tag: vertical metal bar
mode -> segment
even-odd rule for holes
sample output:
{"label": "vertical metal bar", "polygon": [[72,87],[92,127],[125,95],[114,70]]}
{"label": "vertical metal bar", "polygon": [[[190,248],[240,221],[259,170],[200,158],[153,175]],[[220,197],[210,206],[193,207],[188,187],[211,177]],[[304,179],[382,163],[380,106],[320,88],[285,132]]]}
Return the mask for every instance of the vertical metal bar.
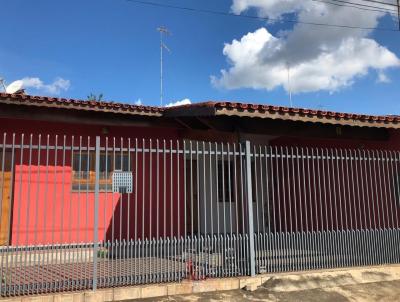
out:
{"label": "vertical metal bar", "polygon": [[[181,193],[180,188],[180,184],[181,180],[180,175],[180,155],[179,157],[180,151],[180,144],[178,140],[177,139],[176,146],[176,152],[177,172],[177,201],[177,217],[178,215],[177,221],[178,225],[177,226],[177,237],[174,237],[178,239],[178,250],[179,251],[175,250],[175,259],[177,256],[177,251],[178,253],[181,249],[180,247],[182,243],[181,238],[181,223],[180,219],[181,212],[180,214],[181,208],[180,197]],[[179,269],[179,272],[181,272],[181,268],[180,268],[178,263],[176,262],[175,262],[178,266],[175,267]],[[175,275],[176,273],[178,271],[175,271]],[[183,265],[183,262],[180,263]],[[176,240],[175,238],[175,242],[176,244]]]}
{"label": "vertical metal bar", "polygon": [[293,192],[291,192],[291,183],[292,183],[290,175],[290,169],[289,160],[290,156],[288,147],[284,147],[285,153],[286,163],[285,167],[286,173],[286,179],[287,179],[285,191],[287,190],[287,197],[286,202],[285,209],[288,208],[288,213],[285,212],[285,218],[288,214],[289,225],[290,226],[286,226],[287,248],[286,269],[290,271],[293,270],[293,252],[294,254],[293,245],[293,236],[292,238],[293,230],[293,221],[291,203],[292,205],[292,196]]}
{"label": "vertical metal bar", "polygon": [[[260,178],[261,196],[261,203],[262,225],[262,236],[261,234],[262,242],[262,247],[260,247],[261,252],[262,262],[261,263],[264,269],[265,270],[267,266],[266,261],[267,261],[266,252],[267,254],[265,238],[266,234],[265,209],[265,201],[264,190],[268,191],[268,187],[264,184],[263,170],[264,171],[263,167],[263,163],[262,159],[266,160],[266,156],[263,156],[262,152],[262,148],[260,145],[258,149],[259,163]],[[267,174],[265,178],[267,179]]]}
{"label": "vertical metal bar", "polygon": [[173,169],[174,171],[173,164],[173,143],[171,139],[170,141],[170,185],[170,221],[171,227],[170,232],[171,242],[174,235],[174,224],[173,215],[174,209],[173,202],[174,204],[173,191],[174,193],[173,184],[173,176],[174,178]]}
{"label": "vertical metal bar", "polygon": [[206,153],[205,147],[205,143],[203,140],[202,145],[202,170],[202,183],[203,199],[202,204],[203,202],[204,216],[204,222],[203,220],[204,225],[204,229],[203,233],[205,237],[207,234],[207,197],[206,178],[206,157],[205,153]]}
{"label": "vertical metal bar", "polygon": [[159,220],[160,212],[159,214],[160,202],[160,193],[159,174],[160,169],[159,150],[159,139],[157,139],[156,142],[156,159],[157,157],[156,164],[156,171],[157,169],[156,178],[156,239],[159,240]]}
{"label": "vertical metal bar", "polygon": [[238,210],[239,206],[238,191],[239,181],[237,173],[237,158],[236,143],[234,143],[233,146],[234,160],[233,158],[234,164],[234,187],[235,207],[235,222],[236,226],[235,245],[235,251],[236,265],[238,273],[239,273],[240,269],[240,264],[241,262],[239,258],[241,256],[239,255],[240,251],[239,252],[240,247],[238,243],[239,237],[239,219]]}
{"label": "vertical metal bar", "polygon": [[[142,171],[142,180],[141,178],[142,186],[142,202],[141,206],[142,210],[141,221],[141,238],[140,238],[142,243],[141,247],[140,254],[144,259],[141,261],[145,261],[146,257],[148,244],[147,239],[147,237],[145,237],[145,198],[146,192],[145,188],[146,162],[146,146],[145,139],[142,139],[142,161],[141,165]],[[147,266],[145,266],[144,269],[144,282],[148,282]],[[165,139],[164,141],[164,149],[165,147]],[[141,263],[140,259],[138,263]]]}
{"label": "vertical metal bar", "polygon": [[336,260],[335,267],[339,267],[342,266],[341,262],[343,258],[343,254],[341,242],[342,242],[341,238],[342,232],[341,228],[343,227],[342,212],[342,208],[341,203],[340,196],[336,196],[340,193],[340,188],[338,188],[338,179],[340,180],[339,170],[338,165],[338,158],[337,149],[331,149],[332,177],[333,198],[334,204],[333,202],[332,206],[335,210],[335,220],[336,230],[333,237],[333,241],[334,247],[336,254]]}
{"label": "vertical metal bar", "polygon": [[197,257],[196,265],[198,268],[198,277],[201,277],[201,257],[201,227],[200,222],[201,224],[200,203],[200,171],[200,158],[199,141],[196,141],[196,195],[196,199],[197,205],[196,209],[197,213],[196,212],[197,218],[197,235],[196,233],[197,239],[197,247],[196,245]]}
{"label": "vertical metal bar", "polygon": [[[244,160],[243,159],[244,155],[245,157],[245,152],[243,152],[243,144],[239,144],[239,167],[242,186],[241,184],[240,188],[241,188],[240,192],[241,208],[241,216],[242,214],[241,225],[242,235],[240,239],[241,243],[240,245],[241,247],[241,251],[240,253],[241,259],[245,259],[244,252],[244,244],[245,222],[245,196],[244,181],[245,183],[244,177],[245,173],[243,165]],[[247,274],[247,265],[243,262],[245,261],[241,261],[242,265],[241,268],[242,274]]]}
{"label": "vertical metal bar", "polygon": [[[400,240],[399,235],[399,217],[397,208],[399,204],[400,200],[400,190],[399,185],[400,185],[399,181],[398,162],[399,160],[397,156],[398,152],[393,152],[391,150],[390,155],[392,159],[392,171],[393,177],[394,195],[394,203],[396,222],[396,226],[395,233],[397,245],[396,248],[396,261],[399,262],[400,260],[400,249],[399,251],[400,246],[399,242]],[[393,171],[393,164],[395,168]],[[393,153],[394,159],[392,156],[392,152]]]}
{"label": "vertical metal bar", "polygon": [[[3,201],[4,191],[4,185],[5,181],[4,177],[5,165],[6,141],[7,134],[5,132],[3,135],[3,141],[2,152],[0,152],[1,156],[2,154],[1,161],[1,174],[0,195],[0,220],[2,220],[3,215],[6,215],[6,213],[3,213],[3,202],[8,202],[4,200]],[[4,269],[3,265],[4,263],[4,258],[8,258],[8,248],[9,242],[6,242],[5,254],[2,253],[1,261],[0,276],[0,298],[3,294],[3,283],[6,287],[8,285],[4,284],[7,278],[3,276],[7,274],[7,269]],[[9,232],[8,226],[7,228],[7,232]],[[4,222],[0,221],[1,224]],[[1,226],[0,224],[0,229],[2,226],[2,224]]]}
{"label": "vertical metal bar", "polygon": [[[277,230],[276,217],[275,194],[275,184],[276,178],[274,174],[274,159],[273,148],[269,146],[269,153],[268,153],[270,160],[270,178],[271,188],[272,210],[272,215],[270,215],[270,220],[273,219],[273,224],[269,223],[270,228],[271,232],[270,240],[271,262],[272,262],[271,267],[271,272],[276,272],[278,268],[277,263],[278,265],[277,258],[278,260],[277,251]],[[268,167],[266,165],[266,170]],[[267,153],[267,146],[266,151]],[[268,175],[268,170],[267,173]]]}
{"label": "vertical metal bar", "polygon": [[[320,223],[319,227],[317,227],[317,232],[319,235],[319,241],[320,239],[319,245],[320,267],[321,268],[325,267],[325,255],[324,253],[325,249],[324,234],[323,213],[322,194],[322,190],[325,188],[321,186],[321,178],[323,177],[323,173],[321,176],[320,161],[321,157],[322,157],[319,152],[320,148],[316,148],[316,166],[318,182],[318,187],[316,187],[315,181],[315,177],[314,180],[314,189],[318,188],[319,194],[319,200],[318,198],[320,209],[319,213]],[[317,205],[317,196],[315,192],[315,201]],[[317,212],[316,210],[316,219],[318,222]]]}
{"label": "vertical metal bar", "polygon": [[213,211],[213,207],[216,202],[215,198],[214,200],[213,189],[213,181],[214,183],[213,175],[214,177],[212,166],[212,147],[211,142],[208,143],[209,159],[209,171],[208,175],[209,181],[209,187],[210,197],[209,195],[210,203],[209,205],[210,209],[210,226],[211,232],[210,230],[211,237],[211,239],[214,233],[214,222]]}
{"label": "vertical metal bar", "polygon": [[[366,200],[367,202],[369,227],[366,233],[367,239],[372,248],[368,249],[370,258],[370,264],[374,264],[376,263],[375,250],[375,245],[371,238],[371,236],[367,236],[369,234],[374,234],[375,228],[376,230],[375,215],[373,220],[371,217],[371,209],[370,194],[369,189],[372,179],[371,173],[370,170],[370,166],[369,153],[367,159],[367,155],[365,149],[363,152],[364,170],[364,174],[363,172],[364,177],[362,177],[362,188],[364,204]],[[363,184],[364,183],[363,179],[365,179],[365,186],[366,192],[365,196],[368,198],[364,199],[364,195]],[[372,208],[372,212],[375,213],[375,212]],[[367,167],[368,165],[369,169],[367,171]],[[360,158],[361,156],[361,150],[360,152]],[[367,162],[368,160],[368,164],[367,166]],[[371,193],[372,195],[372,191],[371,189]]]}
{"label": "vertical metal bar", "polygon": [[[148,185],[149,189],[148,193],[149,197],[148,204],[149,202],[149,231],[148,235],[150,242],[149,246],[150,250],[150,259],[154,258],[152,254],[153,250],[153,238],[154,240],[153,231],[152,221],[153,209],[153,192],[152,188],[153,186],[152,182],[153,178],[153,171],[152,160],[153,156],[152,151],[152,139],[149,139],[149,170],[148,174],[149,176],[149,180]],[[152,276],[152,262],[152,261],[149,261],[149,270]],[[150,278],[150,282],[152,281],[152,277],[151,275]],[[173,221],[171,221],[172,225]]]}
{"label": "vertical metal bar", "polygon": [[340,149],[340,156],[337,155],[340,161],[340,166],[339,170],[341,170],[341,174],[340,172],[341,177],[341,181],[339,181],[339,196],[343,202],[344,206],[344,218],[345,220],[344,227],[342,227],[343,257],[343,265],[345,266],[349,266],[350,264],[350,259],[349,248],[348,231],[349,228],[348,217],[347,201],[346,194],[345,177],[344,162],[343,153],[343,149]]}
{"label": "vertical metal bar", "polygon": [[96,139],[95,162],[95,189],[94,212],[94,243],[93,266],[93,290],[95,291],[97,288],[97,273],[98,253],[98,248],[99,250],[98,241],[98,232],[99,198],[99,188],[100,170],[99,172],[100,164],[100,137],[96,135]]}
{"label": "vertical metal bar", "polygon": [[[315,209],[314,213],[315,217],[315,230],[313,235],[315,243],[315,252],[314,250],[316,261],[316,268],[320,268],[322,267],[321,262],[322,264],[321,253],[321,245],[320,226],[318,216],[317,188],[320,192],[320,185],[317,186],[316,179],[317,172],[319,176],[319,171],[318,169],[316,173],[315,166],[316,166],[315,161],[317,158],[317,166],[318,164],[318,149],[316,148],[312,148],[311,151],[312,168],[313,180],[314,202]],[[314,150],[316,150],[316,155],[314,154]]]}
{"label": "vertical metal bar", "polygon": [[[371,176],[373,172],[373,176],[374,175],[372,188],[373,188],[375,194],[374,195],[373,206],[377,206],[373,209],[374,217],[378,216],[378,222],[377,227],[374,238],[378,246],[375,250],[377,257],[378,263],[382,265],[382,243],[380,234],[381,228],[382,230],[381,217],[379,203],[379,192],[377,186],[376,166],[376,162],[375,151],[372,151],[372,156],[373,169],[372,167]],[[370,154],[368,151],[368,156],[370,156]],[[375,210],[376,208],[377,212],[376,214]]]}
{"label": "vertical metal bar", "polygon": [[[300,258],[298,257],[299,251],[299,242],[298,237],[299,231],[298,220],[297,201],[296,186],[295,161],[294,148],[292,147],[290,148],[291,152],[290,152],[292,171],[292,192],[291,196],[293,196],[293,204],[294,208],[290,215],[290,216],[293,221],[292,212],[294,215],[294,227],[293,229],[291,224],[291,228],[292,236],[294,242],[293,243],[294,247],[292,250],[293,256],[293,262],[292,267],[293,271],[298,269],[299,261]],[[296,157],[296,161],[298,161],[298,157]],[[298,174],[297,177],[299,177]]]}
{"label": "vertical metal bar", "polygon": [[216,142],[215,145],[215,163],[216,187],[215,185],[216,191],[216,199],[217,217],[217,231],[218,237],[220,233],[219,222],[219,201],[220,203],[219,196],[219,181],[218,156],[218,146]]}
{"label": "vertical metal bar", "polygon": [[[20,162],[19,160],[20,166],[19,189],[18,200],[18,204],[21,205],[22,200],[22,195],[23,179],[22,177],[23,173],[22,169],[23,165],[23,161],[24,139],[24,134],[21,134],[20,151]],[[18,249],[20,243],[21,223],[21,217],[20,219],[21,213],[21,206],[18,209],[17,231],[18,230],[16,237],[16,259],[15,261],[17,266],[20,260],[21,256]],[[21,276],[19,275],[16,279],[18,285],[14,287],[14,295],[17,294],[21,294]]]}
{"label": "vertical metal bar", "polygon": [[[283,267],[283,263],[284,259],[282,258],[283,252],[284,246],[283,248],[282,235],[282,222],[281,205],[282,201],[281,196],[281,178],[279,168],[279,160],[280,156],[278,152],[278,148],[279,147],[275,146],[275,152],[274,157],[275,155],[276,187],[276,195],[277,207],[278,211],[277,216],[279,220],[279,229],[276,233],[278,242],[277,243],[277,250],[278,255],[277,259],[278,264],[278,268],[280,272],[283,272],[284,268]],[[276,212],[275,214],[275,219],[276,217]]]}
{"label": "vertical metal bar", "polygon": [[[364,214],[360,217],[360,225],[361,229],[367,229],[367,224],[366,217],[367,217],[365,201],[364,194],[364,187],[363,183],[364,183],[363,179],[362,166],[361,152],[360,150],[354,151],[355,163],[356,183],[357,191],[357,195],[359,203],[359,207],[360,211]],[[362,206],[363,210],[361,210],[361,204],[362,202]]]}
{"label": "vertical metal bar", "polygon": [[193,184],[193,173],[194,175],[193,166],[193,144],[191,140],[189,143],[189,149],[190,169],[190,221],[190,233],[191,237],[190,242],[190,252],[191,256],[193,252],[194,240],[194,221],[193,217],[194,213],[194,198],[193,193],[194,195]]}
{"label": "vertical metal bar", "polygon": [[133,251],[134,262],[133,264],[134,268],[133,272],[134,276],[133,284],[137,284],[138,280],[137,265],[137,244],[138,236],[137,238],[138,232],[137,233],[138,201],[138,179],[139,175],[138,170],[138,140],[139,139],[135,138],[134,153],[134,159],[135,163],[134,168],[134,188],[135,192],[134,197],[134,231],[132,243],[133,247]]}
{"label": "vertical metal bar", "polygon": [[[352,156],[354,159],[354,167],[355,167],[352,171],[354,170],[355,174],[355,178],[351,178],[356,181],[355,187],[357,188],[358,211],[359,215],[359,227],[357,227],[358,234],[360,242],[359,246],[360,248],[360,261],[362,265],[366,265],[367,261],[364,249],[365,243],[364,239],[365,230],[367,229],[366,220],[366,211],[363,188],[363,181],[361,173],[362,163],[361,158],[361,154],[358,149],[358,153],[355,149]],[[355,215],[357,215],[357,211],[355,211]],[[363,206],[360,206],[362,202]],[[362,179],[359,181],[360,177]],[[363,225],[363,221],[365,222]],[[360,193],[361,190],[361,195]]]}
{"label": "vertical metal bar", "polygon": [[[327,253],[326,257],[329,257],[329,268],[334,267],[335,254],[334,252],[332,239],[331,235],[333,234],[334,228],[333,208],[332,203],[331,179],[330,166],[330,153],[328,149],[325,149],[325,154],[326,175],[324,170],[324,174],[325,199],[327,226]],[[325,188],[325,181],[327,186]],[[326,177],[326,181],[325,180]]]}
{"label": "vertical metal bar", "polygon": [[249,241],[250,257],[249,261],[250,265],[250,275],[255,277],[255,261],[254,238],[254,230],[253,219],[252,188],[251,164],[251,149],[250,140],[245,142],[246,177],[247,207],[248,231]]}
{"label": "vertical metal bar", "polygon": [[232,249],[231,247],[233,230],[232,219],[232,185],[231,187],[232,182],[231,175],[232,173],[231,168],[231,164],[230,145],[228,142],[227,146],[228,160],[228,182],[229,202],[229,222],[230,234],[228,242],[228,254],[230,266],[229,271],[230,276],[232,276]]}
{"label": "vertical metal bar", "polygon": [[284,157],[287,157],[287,153],[285,154],[284,155],[284,150],[282,146],[280,148],[281,165],[282,181],[282,195],[283,211],[284,231],[283,233],[281,229],[281,233],[283,238],[282,243],[283,241],[283,268],[286,272],[288,269],[288,257],[289,259],[288,251],[289,253],[288,246],[288,240],[287,236],[288,232],[287,209],[286,210],[287,203],[286,192],[287,188],[285,180],[287,176],[286,172],[284,165]]}
{"label": "vertical metal bar", "polygon": [[[41,168],[41,136],[39,133],[38,140],[38,146],[37,171],[36,189],[35,206],[35,225],[34,229],[35,235],[34,242],[35,245],[39,245],[38,238],[37,240],[38,228],[38,215],[39,209],[38,205],[39,199],[40,178],[41,176],[40,172]],[[34,261],[36,268],[36,274],[40,276],[40,254],[36,253],[35,252],[35,257]],[[36,294],[40,293],[39,292],[39,285],[36,285]]]}
{"label": "vertical metal bar", "polygon": [[307,147],[304,149],[306,150],[307,172],[307,180],[308,188],[307,187],[308,194],[308,198],[306,207],[306,211],[310,210],[309,216],[307,213],[307,218],[309,218],[309,224],[307,228],[307,238],[309,245],[310,250],[306,251],[308,252],[309,265],[309,269],[315,269],[315,261],[314,257],[315,251],[314,237],[313,235],[314,231],[313,206],[312,199],[311,177],[312,179],[310,164],[310,159],[309,148]]}
{"label": "vertical metal bar", "polygon": [[171,240],[170,243],[170,251],[171,251],[170,255],[172,256],[172,251],[173,253],[172,246],[173,248],[174,231],[174,224],[175,222],[173,218],[174,208],[173,203],[174,205],[173,188],[173,175],[174,177],[173,170],[173,142],[174,141],[170,140],[170,210],[170,222],[171,226],[170,235]]}
{"label": "vertical metal bar", "polygon": [[[385,173],[386,177],[385,178],[385,188],[387,185],[387,208],[390,204],[391,219],[391,223],[389,227],[390,241],[391,242],[390,247],[390,263],[396,263],[396,253],[397,245],[394,228],[395,228],[395,220],[394,216],[396,209],[395,201],[393,198],[392,192],[394,194],[393,188],[392,186],[394,177],[392,173],[393,172],[392,167],[392,161],[391,152],[385,151],[385,155],[386,169],[387,173]],[[387,183],[386,181],[387,178]]]}
{"label": "vertical metal bar", "polygon": [[257,239],[256,241],[255,239],[255,244],[256,248],[255,253],[256,260],[255,261],[257,269],[257,272],[259,272],[260,265],[259,260],[259,246],[260,248],[259,239],[260,230],[259,213],[259,206],[258,185],[258,181],[257,181],[259,176],[257,172],[258,172],[257,165],[257,157],[256,146],[253,146],[252,150],[253,154],[253,159],[252,174],[254,170],[254,172],[253,176],[254,174],[254,178],[252,177],[252,186],[254,183],[254,190],[256,191],[251,193],[256,205],[255,214],[256,223],[255,221],[256,229],[254,232]]}
{"label": "vertical metal bar", "polygon": [[222,142],[221,145],[221,164],[222,180],[221,178],[222,186],[222,195],[223,215],[223,236],[224,234],[223,240],[225,240],[226,236],[226,214],[225,207],[226,199],[226,195],[225,184],[226,186],[225,177],[225,165],[224,150],[224,146]]}
{"label": "vertical metal bar", "polygon": [[[129,241],[127,242],[130,243],[131,238],[130,230],[130,226],[131,206],[131,195],[129,192],[127,195],[127,234],[126,239]],[[132,168],[131,149],[131,140],[132,139],[128,138],[128,147],[127,151],[128,155],[128,163],[127,171],[131,173],[132,173]],[[106,168],[107,166],[107,155],[106,157]],[[136,188],[133,189],[136,190]],[[130,244],[127,245],[129,245],[130,248]],[[106,171],[107,173],[107,168]]]}
{"label": "vertical metal bar", "polygon": [[[111,179],[112,181],[112,176],[109,172],[109,169],[111,172],[111,160],[109,166],[109,159],[110,157],[108,147],[109,149],[108,137],[105,137],[105,149],[104,153],[105,159],[104,165],[106,166],[104,167],[105,173],[105,177],[107,180],[105,186],[105,199],[103,204],[104,208],[104,220],[103,243],[103,250],[104,248],[106,254],[105,257],[107,259],[103,259],[103,270],[106,271],[106,267],[109,267],[110,252],[107,237],[107,223],[109,222],[107,218],[107,211],[109,207],[108,205],[109,191],[109,187],[108,180]],[[103,277],[105,278],[103,286],[110,286],[110,277],[112,276],[106,276],[108,277]],[[111,210],[111,214],[112,214],[114,210],[112,207]]]}
{"label": "vertical metal bar", "polygon": [[387,156],[384,156],[383,151],[378,151],[379,160],[382,172],[382,177],[380,177],[381,191],[381,197],[383,194],[382,201],[382,206],[387,209],[386,210],[386,227],[384,231],[384,237],[386,242],[385,247],[386,245],[386,263],[391,263],[391,255],[393,248],[392,248],[390,236],[389,237],[391,227],[393,224],[393,212],[391,209],[391,216],[389,213],[389,203],[387,186],[386,181],[387,172],[385,172],[385,164],[388,160]]}
{"label": "vertical metal bar", "polygon": [[311,250],[309,239],[309,227],[308,204],[306,184],[307,183],[306,176],[308,176],[306,173],[305,162],[307,161],[308,164],[308,149],[306,149],[306,155],[304,155],[304,150],[305,149],[301,148],[302,170],[303,185],[302,190],[303,188],[303,202],[305,221],[305,225],[304,232],[305,240],[304,244],[305,250],[303,253],[303,257],[304,265],[305,269],[310,269],[311,262],[310,255],[310,248]]}
{"label": "vertical metal bar", "polygon": [[383,198],[381,182],[380,161],[378,151],[372,151],[373,155],[374,170],[374,178],[376,194],[376,205],[379,212],[380,213],[378,217],[379,221],[379,232],[378,230],[380,249],[380,264],[385,264],[386,254],[385,243],[382,234],[386,227],[384,216]]}
{"label": "vertical metal bar", "polygon": [[166,205],[167,207],[166,198],[166,142],[164,138],[163,143],[163,239],[166,240],[167,233],[166,232]]}
{"label": "vertical metal bar", "polygon": [[180,188],[180,181],[181,183],[180,174],[180,155],[179,157],[180,151],[180,146],[179,141],[177,141],[176,148],[176,158],[177,166],[176,164],[177,170],[177,192],[176,190],[177,198],[177,224],[178,222],[177,229],[177,237],[179,241],[180,239],[181,233],[181,229],[180,222],[181,224],[180,217],[181,213],[180,212],[181,208],[180,199],[180,193],[181,195]]}
{"label": "vertical metal bar", "polygon": [[186,144],[186,140],[184,140],[183,143],[183,184],[184,190],[183,194],[184,212],[184,218],[183,225],[184,229],[183,236],[183,242],[182,259],[183,263],[181,264],[185,265],[185,276],[189,275],[188,274],[188,259],[186,259],[188,251],[187,246],[188,233],[187,232],[187,171],[186,160],[187,162],[186,153],[187,146]]}
{"label": "vertical metal bar", "polygon": [[[15,180],[15,169],[14,164],[16,160],[15,157],[16,157],[15,152],[16,147],[15,144],[15,134],[14,132],[12,136],[11,155],[11,178],[10,182],[13,184]],[[9,226],[8,232],[7,235],[7,244],[11,245],[10,239],[11,233],[11,229],[10,231],[11,225],[11,211],[9,211],[8,214],[8,218],[7,222]],[[13,266],[13,258],[15,257],[11,257],[10,262],[11,262],[9,267],[9,257],[6,257],[6,264],[7,270],[8,268]],[[13,277],[12,275],[8,278],[6,278],[6,280],[5,285],[7,289],[7,282],[9,285],[9,287],[12,283]],[[14,200],[14,190],[11,190],[10,195],[10,200]],[[11,292],[11,287],[8,293],[9,295]]]}
{"label": "vertical metal bar", "polygon": [[184,190],[183,194],[184,202],[184,231],[183,235],[186,241],[187,231],[187,189],[188,191],[187,184],[187,168],[186,163],[187,159],[186,154],[187,145],[186,144],[186,140],[184,140],[183,143],[183,182]]}
{"label": "vertical metal bar", "polygon": [[[353,236],[353,240],[352,247],[356,257],[354,265],[361,265],[360,261],[361,257],[359,253],[360,249],[359,236],[358,238],[360,228],[358,223],[357,214],[357,205],[356,201],[357,199],[356,195],[355,184],[356,178],[354,177],[354,173],[355,169],[353,165],[353,160],[355,156],[353,154],[353,150],[349,150],[349,156],[346,149],[345,154],[347,161],[347,170],[350,164],[350,174],[347,172],[348,184],[349,185],[351,181],[351,190],[349,189],[349,202],[350,204],[352,199],[353,203],[348,206],[353,209],[352,214],[355,214],[350,216],[353,221],[354,217],[354,226],[352,223],[351,230]],[[361,210],[358,215],[361,216]]]}

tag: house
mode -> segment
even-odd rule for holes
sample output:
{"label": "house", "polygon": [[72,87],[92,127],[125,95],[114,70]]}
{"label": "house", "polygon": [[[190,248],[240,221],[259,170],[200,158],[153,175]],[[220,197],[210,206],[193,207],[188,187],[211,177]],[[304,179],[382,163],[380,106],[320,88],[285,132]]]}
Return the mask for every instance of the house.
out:
{"label": "house", "polygon": [[[165,240],[175,240],[175,256],[187,254],[186,239],[191,242],[191,253],[226,253],[227,245],[234,251],[238,269],[224,268],[224,275],[249,273],[253,266],[257,272],[389,263],[400,262],[399,239],[399,154],[400,116],[375,116],[232,102],[205,102],[169,108],[141,106],[111,102],[76,100],[0,93],[0,178],[1,218],[0,245],[9,248],[27,248],[61,246],[71,249],[80,244],[98,244],[104,248],[115,243],[144,244],[155,247],[153,251],[164,253]],[[212,275],[206,267],[202,275],[218,276],[218,270]]]}

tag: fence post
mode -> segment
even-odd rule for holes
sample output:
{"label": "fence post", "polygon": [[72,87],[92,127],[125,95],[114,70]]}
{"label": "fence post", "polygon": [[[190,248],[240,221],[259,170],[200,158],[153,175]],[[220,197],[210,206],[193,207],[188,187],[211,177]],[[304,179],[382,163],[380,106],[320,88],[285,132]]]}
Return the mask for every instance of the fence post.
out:
{"label": "fence post", "polygon": [[98,225],[99,203],[99,190],[100,168],[100,136],[96,136],[95,157],[95,186],[94,221],[94,237],[93,242],[94,240],[93,257],[93,291],[97,290],[97,274],[98,252]]}
{"label": "fence post", "polygon": [[247,195],[247,200],[248,228],[250,257],[250,275],[255,277],[255,256],[254,235],[253,212],[253,203],[252,184],[251,161],[251,148],[250,141],[246,140],[245,143],[245,157],[246,165],[245,163],[246,171],[246,185],[245,183]]}

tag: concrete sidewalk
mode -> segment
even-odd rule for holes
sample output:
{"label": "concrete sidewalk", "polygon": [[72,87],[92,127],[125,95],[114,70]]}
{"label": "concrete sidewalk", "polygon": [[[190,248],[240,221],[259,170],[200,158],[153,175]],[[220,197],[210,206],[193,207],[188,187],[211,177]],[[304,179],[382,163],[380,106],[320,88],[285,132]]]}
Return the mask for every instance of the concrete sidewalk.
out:
{"label": "concrete sidewalk", "polygon": [[344,302],[349,301],[364,302],[377,301],[396,302],[400,301],[400,280],[394,281],[385,281],[372,283],[356,284],[336,287],[332,287],[285,292],[278,292],[272,291],[267,287],[262,286],[255,291],[251,292],[243,290],[238,290],[219,292],[212,292],[200,294],[184,295],[156,298],[145,299],[141,301],[165,302],[169,301],[184,302],[222,301],[239,302],[243,301],[290,302]]}
{"label": "concrete sidewalk", "polygon": [[277,274],[273,276],[254,291],[249,291],[242,289],[214,292],[207,292],[194,294],[144,299],[141,301],[154,301],[159,302],[174,301],[179,302],[188,301],[192,302],[197,301],[259,301],[292,302],[302,301],[311,302],[333,302],[358,301],[362,302],[377,301],[400,301],[400,281],[398,273],[400,270],[400,266],[388,266],[386,267],[362,268],[314,272],[307,272],[291,274]]}
{"label": "concrete sidewalk", "polygon": [[0,301],[15,302],[97,302],[120,301],[178,301],[308,301],[312,302],[327,301],[400,301],[400,265],[388,265],[384,266],[366,267],[301,272],[257,275],[253,277],[238,277],[202,280],[197,281],[185,280],[179,283],[171,283],[153,284],[99,289],[96,291],[86,291],[57,293],[44,295],[6,298]]}

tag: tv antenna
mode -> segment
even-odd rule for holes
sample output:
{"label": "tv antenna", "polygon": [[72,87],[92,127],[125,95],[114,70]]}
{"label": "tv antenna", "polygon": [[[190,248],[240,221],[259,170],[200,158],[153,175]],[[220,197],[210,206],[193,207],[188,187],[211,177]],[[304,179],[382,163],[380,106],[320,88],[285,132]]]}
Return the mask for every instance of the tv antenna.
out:
{"label": "tv antenna", "polygon": [[161,108],[163,105],[163,49],[166,49],[169,53],[170,51],[170,49],[164,44],[163,40],[163,36],[165,35],[169,35],[171,34],[167,28],[163,26],[161,26],[156,29],[160,32],[160,102]]}
{"label": "tv antenna", "polygon": [[2,78],[0,78],[0,84],[4,91],[5,93],[7,89],[6,90],[5,80]]}

